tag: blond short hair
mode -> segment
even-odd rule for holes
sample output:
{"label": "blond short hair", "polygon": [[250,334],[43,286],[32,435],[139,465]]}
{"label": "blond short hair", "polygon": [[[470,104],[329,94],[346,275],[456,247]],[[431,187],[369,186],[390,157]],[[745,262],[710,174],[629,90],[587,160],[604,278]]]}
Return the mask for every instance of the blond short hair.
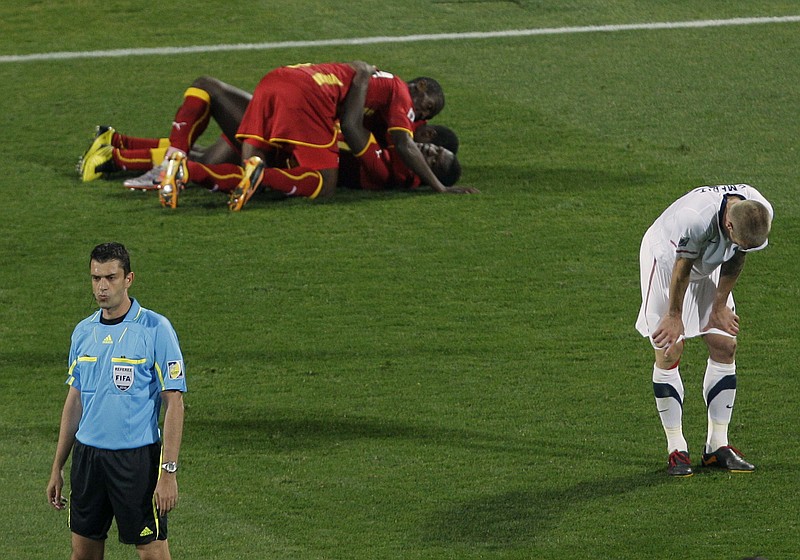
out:
{"label": "blond short hair", "polygon": [[739,240],[748,247],[758,247],[764,244],[767,240],[771,227],[771,218],[768,209],[762,203],[752,200],[743,200],[729,207],[728,212],[728,217]]}

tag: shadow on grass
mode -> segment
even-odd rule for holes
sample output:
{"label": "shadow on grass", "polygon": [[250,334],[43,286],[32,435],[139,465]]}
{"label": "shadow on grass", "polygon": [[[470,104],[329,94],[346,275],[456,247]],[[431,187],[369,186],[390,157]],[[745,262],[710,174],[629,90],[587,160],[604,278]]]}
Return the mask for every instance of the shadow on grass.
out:
{"label": "shadow on grass", "polygon": [[[540,192],[571,194],[593,191],[607,192],[617,187],[649,186],[659,176],[654,173],[621,169],[619,173],[590,167],[568,167],[550,168],[542,166],[519,166],[473,165],[469,167],[471,179],[466,179],[465,184],[471,180],[482,186],[487,183],[496,185],[496,188],[489,188],[498,192],[510,190],[527,190],[533,194]],[[502,177],[502,181],[496,181],[496,177]]]}
{"label": "shadow on grass", "polygon": [[497,549],[511,549],[528,545],[559,525],[563,516],[571,510],[601,499],[618,497],[637,492],[642,488],[657,486],[671,481],[660,469],[656,472],[643,472],[626,476],[585,481],[562,489],[547,488],[519,490],[484,496],[452,505],[438,512],[422,529],[423,539],[435,544],[448,545],[478,546]]}
{"label": "shadow on grass", "polygon": [[[388,199],[430,195],[435,194],[431,189],[423,188],[418,191],[402,189],[373,192],[347,188],[340,188],[332,197],[311,201],[303,197],[287,197],[281,193],[262,188],[258,190],[247,205],[246,209],[264,209],[289,208],[305,205],[352,205],[369,203]],[[202,187],[190,186],[180,197],[178,210],[185,213],[193,210],[229,212],[227,204],[230,196],[222,192],[212,192]],[[163,210],[160,206],[156,191],[132,191],[121,186],[121,179],[118,185],[111,185],[109,195],[116,201],[132,200],[142,203],[142,208]],[[107,184],[111,182],[106,180],[101,184]]]}
{"label": "shadow on grass", "polygon": [[[650,173],[636,172],[611,172],[594,168],[551,168],[532,166],[504,165],[471,165],[467,176],[460,181],[457,186],[468,186],[480,188],[481,194],[460,196],[482,196],[487,197],[525,194],[532,197],[551,196],[575,196],[589,192],[609,193],[621,188],[640,187],[645,189],[651,186],[654,175]],[[228,214],[228,194],[219,192],[212,192],[194,185],[181,195],[178,212],[161,209],[156,191],[132,191],[123,187],[122,183],[126,176],[115,176],[92,182],[92,188],[103,190],[106,196],[117,203],[126,203],[131,208],[146,215],[181,215],[219,213]],[[354,207],[381,202],[437,195],[431,188],[423,186],[418,189],[391,189],[383,191],[367,191],[344,187],[337,188],[336,193],[330,198],[311,201],[298,197],[287,197],[280,193],[261,188],[247,205],[247,210],[261,212],[279,209],[295,212],[306,206]]]}
{"label": "shadow on grass", "polygon": [[[242,413],[240,418],[232,419],[192,418],[189,432],[203,434],[201,444],[232,449],[255,448],[281,453],[332,445],[339,443],[360,440],[412,440],[426,444],[498,453],[532,453],[554,443],[530,439],[497,438],[494,434],[417,425],[378,418],[355,416],[321,417],[309,412],[307,416],[300,417],[292,411],[278,411],[267,417],[254,417],[249,413]],[[564,457],[570,456],[570,450],[565,448]]]}

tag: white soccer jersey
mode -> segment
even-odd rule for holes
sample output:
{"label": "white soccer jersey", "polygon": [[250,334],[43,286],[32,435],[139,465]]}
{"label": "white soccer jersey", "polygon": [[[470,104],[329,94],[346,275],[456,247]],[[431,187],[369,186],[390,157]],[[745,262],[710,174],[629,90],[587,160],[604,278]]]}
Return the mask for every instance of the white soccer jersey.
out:
{"label": "white soccer jersey", "polygon": [[728,196],[738,196],[744,199],[759,201],[767,208],[771,218],[773,214],[772,205],[753,187],[746,184],[705,186],[694,189],[670,205],[653,224],[646,234],[645,239],[659,264],[671,267],[678,256],[695,260],[690,280],[696,280],[708,276],[723,263],[731,259],[738,248],[723,234],[720,218],[724,211]]}
{"label": "white soccer jersey", "polygon": [[[671,204],[656,220],[644,236],[640,252],[640,266],[642,301],[636,327],[643,336],[648,336],[654,331],[669,307],[669,294],[672,272],[677,257],[695,259],[684,301],[683,311],[684,337],[690,338],[711,332],[731,336],[717,328],[705,330],[712,309],[720,273],[720,266],[734,256],[738,248],[723,233],[719,220],[727,203],[727,196],[736,196],[757,201],[765,205],[772,218],[773,210],[769,202],[753,187],[745,184],[698,187]],[[733,295],[729,294],[727,305],[735,310]],[[766,244],[754,250],[765,248]]]}

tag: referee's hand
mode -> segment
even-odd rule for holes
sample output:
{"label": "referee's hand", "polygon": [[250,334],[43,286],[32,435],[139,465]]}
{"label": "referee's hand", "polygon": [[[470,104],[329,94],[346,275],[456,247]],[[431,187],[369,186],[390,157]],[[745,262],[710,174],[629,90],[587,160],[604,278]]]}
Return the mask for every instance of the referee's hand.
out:
{"label": "referee's hand", "polygon": [[158,510],[159,514],[164,515],[173,509],[177,505],[178,497],[178,490],[176,474],[172,473],[163,472],[157,483],[154,495],[155,503]]}
{"label": "referee's hand", "polygon": [[52,473],[51,478],[48,484],[46,492],[48,501],[51,505],[51,506],[57,510],[62,510],[66,508],[67,504],[67,499],[62,495],[63,481],[63,475],[60,470]]}

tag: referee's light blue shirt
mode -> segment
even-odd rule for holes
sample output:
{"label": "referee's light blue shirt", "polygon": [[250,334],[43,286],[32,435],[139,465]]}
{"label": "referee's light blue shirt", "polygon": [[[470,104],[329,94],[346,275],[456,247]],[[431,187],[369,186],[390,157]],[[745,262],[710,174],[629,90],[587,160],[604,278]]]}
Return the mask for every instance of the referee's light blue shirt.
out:
{"label": "referee's light blue shirt", "polygon": [[186,391],[184,362],[176,334],[166,317],[142,307],[133,298],[131,308],[122,322],[113,326],[100,323],[101,310],[80,322],[73,331],[69,358],[70,365],[66,383],[80,391],[83,411],[76,437],[82,444],[110,450],[137,448],[160,441],[158,421],[161,407],[161,392],[167,390]]}

